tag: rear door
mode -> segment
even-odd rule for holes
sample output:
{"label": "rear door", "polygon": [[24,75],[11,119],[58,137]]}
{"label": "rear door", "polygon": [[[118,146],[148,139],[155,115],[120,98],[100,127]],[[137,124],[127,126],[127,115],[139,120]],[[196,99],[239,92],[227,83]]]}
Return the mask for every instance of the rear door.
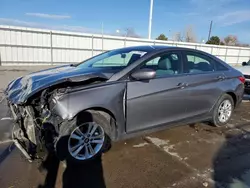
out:
{"label": "rear door", "polygon": [[203,114],[209,112],[215,103],[222,93],[221,86],[225,77],[222,71],[216,71],[216,61],[205,54],[195,51],[184,50],[182,54],[183,54],[184,66],[184,71],[187,77],[186,77],[188,81],[188,85],[186,89],[188,93],[185,97],[187,101],[188,105],[188,109],[187,110],[188,116],[195,116]]}

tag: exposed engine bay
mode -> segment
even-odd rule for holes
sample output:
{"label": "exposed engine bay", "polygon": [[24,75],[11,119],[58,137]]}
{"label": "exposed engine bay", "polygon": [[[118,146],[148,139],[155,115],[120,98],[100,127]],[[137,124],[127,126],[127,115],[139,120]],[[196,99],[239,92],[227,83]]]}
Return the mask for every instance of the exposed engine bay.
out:
{"label": "exposed engine bay", "polygon": [[50,151],[54,151],[54,145],[56,142],[58,136],[58,132],[60,124],[63,120],[58,116],[52,114],[51,109],[50,103],[54,93],[55,95],[56,91],[49,91],[49,89],[45,89],[40,96],[34,99],[27,105],[17,105],[9,103],[9,106],[11,110],[15,125],[13,132],[13,138],[17,146],[24,154],[29,160],[31,160],[42,157],[45,150]]}

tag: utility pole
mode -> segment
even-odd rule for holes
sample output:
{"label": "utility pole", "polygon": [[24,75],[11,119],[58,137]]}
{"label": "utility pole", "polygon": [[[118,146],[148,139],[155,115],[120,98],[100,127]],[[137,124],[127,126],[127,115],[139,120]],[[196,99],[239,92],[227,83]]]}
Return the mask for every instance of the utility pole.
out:
{"label": "utility pole", "polygon": [[148,35],[148,39],[151,39],[151,35],[152,21],[153,6],[153,1],[155,0],[150,0],[150,6],[149,21]]}
{"label": "utility pole", "polygon": [[208,39],[209,41],[210,37],[211,34],[213,21],[211,21],[208,35]]}
{"label": "utility pole", "polygon": [[103,37],[104,31],[104,26],[102,21],[102,27],[101,25],[102,29],[101,28],[102,32],[102,53],[103,51],[103,39],[104,41]]}
{"label": "utility pole", "polygon": [[103,38],[104,30],[104,26],[102,21],[101,26],[101,30],[102,36]]}

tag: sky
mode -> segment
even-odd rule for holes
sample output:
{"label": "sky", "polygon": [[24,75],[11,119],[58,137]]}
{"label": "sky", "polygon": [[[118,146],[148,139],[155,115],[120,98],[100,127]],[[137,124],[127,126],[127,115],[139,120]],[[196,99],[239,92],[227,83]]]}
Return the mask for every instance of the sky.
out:
{"label": "sky", "polygon": [[[121,34],[127,28],[133,28],[137,34],[144,38],[147,38],[148,32],[148,27],[150,0],[0,0],[0,24],[7,25],[11,25],[40,28],[75,31],[93,33],[102,33],[102,27],[105,34],[116,34],[116,30],[119,30]],[[213,26],[211,35],[216,35],[222,38],[228,35],[236,35],[241,43],[250,43],[250,0],[154,0],[152,27],[152,38],[156,38],[161,32],[171,39],[176,32],[184,32],[188,25],[192,27],[198,41],[207,40],[210,22],[213,20]]]}

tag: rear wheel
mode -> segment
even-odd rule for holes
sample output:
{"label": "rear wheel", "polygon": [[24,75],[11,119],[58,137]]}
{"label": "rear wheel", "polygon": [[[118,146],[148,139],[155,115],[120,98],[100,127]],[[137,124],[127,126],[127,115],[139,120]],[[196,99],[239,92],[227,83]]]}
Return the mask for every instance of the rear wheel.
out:
{"label": "rear wheel", "polygon": [[96,111],[87,111],[80,114],[72,121],[70,125],[65,125],[69,128],[65,128],[56,146],[57,153],[60,159],[62,160],[66,159],[72,162],[82,162],[86,161],[91,160],[102,154],[106,149],[110,147],[110,130],[111,130],[109,121],[107,117],[105,117],[100,113]]}
{"label": "rear wheel", "polygon": [[234,108],[234,102],[231,96],[227,94],[224,94],[218,101],[214,108],[213,113],[213,117],[212,121],[213,125],[214,125],[218,127],[226,125],[229,122],[233,112]]}

